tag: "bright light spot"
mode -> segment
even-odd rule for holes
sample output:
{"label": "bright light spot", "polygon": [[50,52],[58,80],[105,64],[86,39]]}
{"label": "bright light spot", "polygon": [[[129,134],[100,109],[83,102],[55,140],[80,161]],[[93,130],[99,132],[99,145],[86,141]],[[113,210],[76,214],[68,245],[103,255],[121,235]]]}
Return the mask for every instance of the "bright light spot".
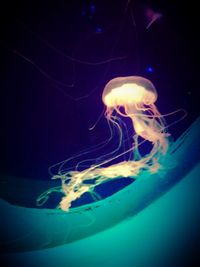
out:
{"label": "bright light spot", "polygon": [[147,72],[152,73],[154,72],[154,69],[150,66],[149,65],[146,69]]}

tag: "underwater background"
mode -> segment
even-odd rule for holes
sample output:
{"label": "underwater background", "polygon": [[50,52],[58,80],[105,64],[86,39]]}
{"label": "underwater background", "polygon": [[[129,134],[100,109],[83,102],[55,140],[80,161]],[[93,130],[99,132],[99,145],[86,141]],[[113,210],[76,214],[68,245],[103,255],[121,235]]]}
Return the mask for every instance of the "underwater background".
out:
{"label": "underwater background", "polygon": [[[200,252],[199,226],[200,220],[199,206],[200,146],[198,138],[199,134],[199,106],[198,39],[196,7],[192,2],[188,4],[171,1],[81,1],[29,1],[25,3],[13,1],[2,7],[0,44],[1,72],[0,84],[1,92],[1,149],[2,153],[0,174],[1,178],[1,215],[2,232],[1,236],[2,266],[12,266],[16,262],[23,266],[170,266],[198,266],[198,259]],[[66,234],[64,220],[62,232],[70,241],[65,244],[58,239],[62,216],[54,209],[58,203],[57,196],[41,210],[36,205],[36,198],[48,188],[58,184],[52,180],[48,168],[56,163],[68,158],[82,150],[90,147],[107,139],[109,134],[107,123],[103,115],[102,91],[107,82],[115,77],[137,75],[150,79],[157,89],[158,97],[156,104],[162,115],[180,109],[187,110],[187,117],[171,126],[169,130],[175,142],[183,134],[184,142],[177,145],[179,161],[176,173],[168,173],[169,184],[158,177],[146,186],[145,182],[135,182],[130,185],[132,190],[130,201],[126,191],[119,191],[124,197],[113,195],[120,204],[114,206],[113,211],[106,196],[130,183],[126,181],[104,187],[101,192],[105,201],[100,212],[82,210],[79,215],[66,216],[66,226],[71,221],[78,229],[70,235]],[[19,235],[28,241],[9,246],[14,235]],[[51,247],[45,245],[47,234],[53,233]],[[169,124],[180,119],[179,114],[166,119]],[[39,230],[40,237],[32,238],[30,229]],[[107,153],[116,144],[114,139],[112,144],[103,152]],[[93,130],[89,129],[98,122]],[[122,209],[126,204],[127,210]],[[45,225],[50,220],[49,226]],[[73,167],[73,161],[69,167]]]}

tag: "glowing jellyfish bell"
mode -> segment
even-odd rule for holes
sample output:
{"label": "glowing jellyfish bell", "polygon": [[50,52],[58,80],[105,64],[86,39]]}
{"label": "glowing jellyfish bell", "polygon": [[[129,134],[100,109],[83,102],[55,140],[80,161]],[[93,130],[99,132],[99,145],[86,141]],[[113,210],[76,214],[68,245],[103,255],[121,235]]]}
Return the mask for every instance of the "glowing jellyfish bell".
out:
{"label": "glowing jellyfish bell", "polygon": [[[107,118],[111,118],[113,110],[115,110],[122,115],[122,114],[118,108],[123,107],[125,112],[124,116],[129,116],[132,120],[136,133],[144,138],[144,133],[146,132],[146,128],[144,124],[141,119],[142,111],[151,111],[154,115],[158,112],[154,105],[154,104],[157,99],[157,93],[155,88],[151,82],[143,77],[133,76],[129,77],[116,78],[110,81],[106,86],[103,93],[102,99],[107,108]],[[150,139],[150,137],[145,136]]]}
{"label": "glowing jellyfish bell", "polygon": [[[132,141],[130,147],[122,153],[120,153],[96,164],[91,165],[90,167],[80,171],[76,169],[74,171],[64,172],[60,173],[53,178],[61,178],[62,186],[62,191],[65,195],[58,206],[64,211],[68,211],[73,201],[81,197],[84,193],[89,192],[93,197],[95,194],[95,187],[98,185],[111,179],[122,177],[138,178],[141,171],[147,171],[151,173],[158,171],[161,166],[160,159],[166,154],[168,147],[168,134],[166,131],[166,125],[163,117],[159,112],[155,105],[155,101],[157,100],[157,93],[153,84],[148,80],[142,77],[136,76],[132,76],[128,77],[121,77],[112,79],[105,87],[103,92],[102,99],[106,107],[105,115],[108,120],[115,125],[121,133],[120,122],[121,118],[125,117],[130,119],[135,133],[130,136]],[[151,151],[144,156],[142,156],[139,151],[139,146],[146,141],[150,142],[152,146]],[[126,160],[107,166],[110,163],[126,153],[131,153],[132,157]],[[92,180],[94,182],[87,183],[88,180]],[[119,138],[123,138],[123,134],[121,134]],[[143,141],[139,141],[139,137],[142,138]],[[45,194],[41,197],[45,198]]]}

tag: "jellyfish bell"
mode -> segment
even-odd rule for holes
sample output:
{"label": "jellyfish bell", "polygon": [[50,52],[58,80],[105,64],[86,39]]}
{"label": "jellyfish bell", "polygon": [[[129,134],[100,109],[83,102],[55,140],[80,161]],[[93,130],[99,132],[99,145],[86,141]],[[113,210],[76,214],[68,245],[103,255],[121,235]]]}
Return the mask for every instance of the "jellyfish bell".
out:
{"label": "jellyfish bell", "polygon": [[107,107],[112,107],[125,105],[128,103],[142,104],[143,102],[145,105],[154,104],[157,99],[157,93],[155,88],[151,81],[145,78],[138,76],[130,76],[128,77],[123,77],[115,78],[108,82],[108,83],[105,87],[103,92],[102,99],[104,103]]}

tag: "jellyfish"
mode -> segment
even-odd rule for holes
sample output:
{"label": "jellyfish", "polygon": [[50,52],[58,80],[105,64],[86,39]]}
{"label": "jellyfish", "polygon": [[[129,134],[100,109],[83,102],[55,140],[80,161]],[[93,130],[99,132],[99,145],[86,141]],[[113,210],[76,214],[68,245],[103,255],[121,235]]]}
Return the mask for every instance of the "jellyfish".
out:
{"label": "jellyfish", "polygon": [[[68,171],[54,176],[53,179],[61,179],[61,185],[63,196],[58,206],[64,211],[68,211],[70,209],[72,202],[81,197],[84,193],[88,192],[94,197],[98,195],[95,192],[95,187],[111,179],[115,179],[121,177],[125,178],[130,177],[136,179],[138,178],[141,171],[147,171],[151,174],[156,172],[162,167],[160,159],[166,154],[169,146],[168,134],[165,120],[158,110],[155,104],[158,96],[155,88],[151,81],[145,78],[138,76],[131,76],[127,77],[117,77],[108,82],[104,89],[102,96],[102,100],[106,108],[105,117],[109,123],[113,124],[121,131],[119,120],[124,118],[129,119],[133,129],[133,133],[130,137],[131,141],[130,147],[121,153],[112,156],[102,162],[94,164],[80,171],[76,170]],[[151,149],[149,153],[143,156],[141,154],[139,150],[140,145],[145,142],[149,142],[151,145]],[[117,163],[111,164],[116,159],[127,153],[131,153],[132,157],[128,160],[124,160]],[[38,199],[38,202],[45,197],[45,194]],[[122,134],[119,138],[123,138]]]}
{"label": "jellyfish", "polygon": [[[113,111],[115,111],[123,117],[127,117],[131,119],[132,124],[136,134],[133,137],[134,142],[137,153],[140,159],[139,163],[144,166],[153,160],[154,164],[151,166],[150,170],[155,172],[159,168],[158,163],[159,158],[161,154],[166,154],[168,147],[168,137],[169,135],[166,131],[166,124],[163,116],[159,112],[155,104],[158,95],[154,86],[148,79],[142,77],[136,76],[132,76],[128,77],[123,77],[112,79],[106,86],[104,90],[102,98],[104,103],[107,107],[106,114],[107,119],[112,121],[114,120]],[[140,157],[138,149],[138,136],[152,143],[153,147],[149,155],[143,159]],[[131,163],[135,164],[135,162],[131,162]],[[123,108],[123,111],[120,109]]]}

